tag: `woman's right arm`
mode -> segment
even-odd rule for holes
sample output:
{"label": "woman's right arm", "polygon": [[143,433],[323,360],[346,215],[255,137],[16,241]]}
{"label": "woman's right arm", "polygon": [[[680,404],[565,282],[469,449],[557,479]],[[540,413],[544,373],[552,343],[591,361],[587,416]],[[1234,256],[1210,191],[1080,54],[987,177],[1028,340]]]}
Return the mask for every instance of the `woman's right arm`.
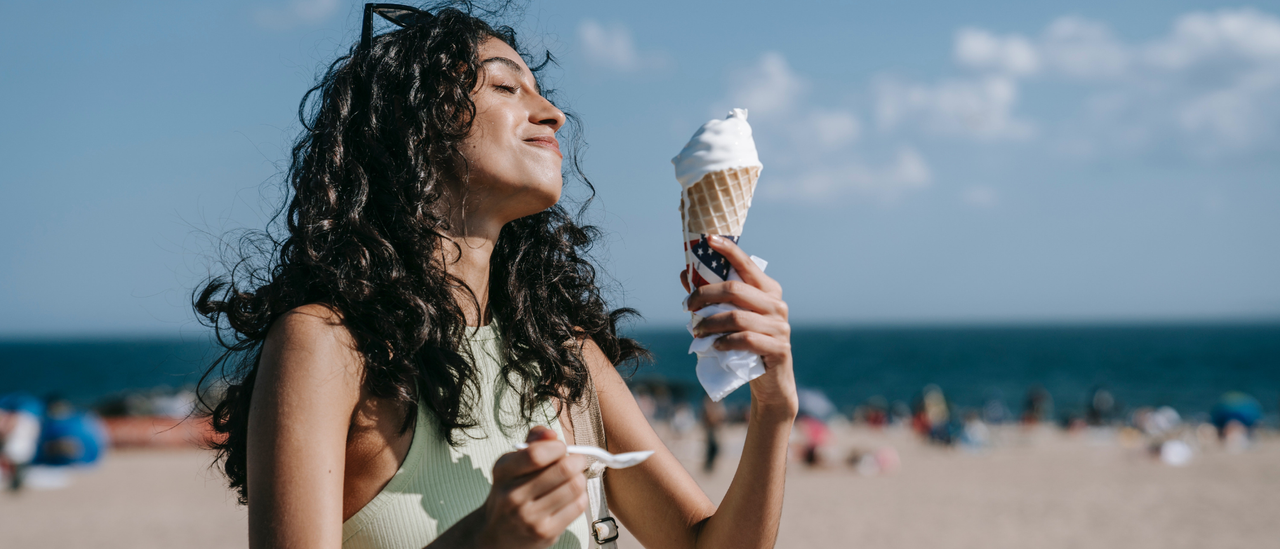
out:
{"label": "woman's right arm", "polygon": [[288,312],[275,322],[264,344],[250,406],[247,454],[247,474],[249,539],[251,548],[304,548],[339,549],[342,540],[343,488],[347,437],[352,414],[360,398],[361,358],[337,314],[324,306],[308,305]]}

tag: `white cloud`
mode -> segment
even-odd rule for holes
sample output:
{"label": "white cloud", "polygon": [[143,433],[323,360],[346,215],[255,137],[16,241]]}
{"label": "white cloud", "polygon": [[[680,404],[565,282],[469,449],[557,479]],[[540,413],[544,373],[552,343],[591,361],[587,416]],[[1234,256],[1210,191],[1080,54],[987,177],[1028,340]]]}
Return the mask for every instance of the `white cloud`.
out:
{"label": "white cloud", "polygon": [[1048,26],[1039,44],[1039,49],[1049,70],[1059,72],[1069,77],[1082,78],[1113,77],[1123,74],[1130,62],[1131,53],[1113,37],[1110,31],[1105,25],[1074,16],[1060,17]]}
{"label": "white cloud", "polygon": [[872,166],[860,161],[845,161],[810,170],[792,179],[792,184],[785,189],[774,188],[773,194],[779,197],[804,198],[813,200],[837,198],[841,196],[853,194],[889,203],[899,200],[905,194],[927,188],[931,185],[933,178],[931,170],[922,155],[912,147],[902,147],[886,165]]}
{"label": "white cloud", "polygon": [[964,28],[956,33],[953,54],[958,64],[978,73],[970,77],[946,80],[933,84],[908,83],[891,77],[881,77],[875,85],[877,123],[882,130],[919,129],[933,134],[958,136],[989,140],[1024,140],[1035,136],[1035,129],[1031,122],[1015,115],[1019,91],[1019,79],[1038,73],[1041,66],[1041,55],[1031,41],[1019,35],[998,36],[983,29]]}
{"label": "white cloud", "polygon": [[275,30],[286,30],[301,26],[312,25],[322,22],[335,12],[340,4],[339,0],[293,0],[286,6],[259,7],[254,10],[253,15],[254,22],[262,27]]}
{"label": "white cloud", "polygon": [[792,71],[784,56],[777,52],[765,52],[755,66],[736,74],[733,79],[733,89],[729,97],[733,107],[744,107],[749,109],[752,115],[763,117],[788,112],[806,87],[805,81]]}
{"label": "white cloud", "polygon": [[[770,172],[790,183],[785,188],[768,192],[786,197],[825,201],[853,195],[889,203],[934,185],[935,173],[923,154],[909,143],[920,134],[989,142],[1028,141],[1055,153],[1082,159],[1173,150],[1190,158],[1280,151],[1280,18],[1252,9],[1189,13],[1177,18],[1166,34],[1146,41],[1124,42],[1104,23],[1069,15],[1052,20],[1039,35],[1001,34],[974,27],[957,30],[952,53],[961,75],[922,82],[881,75],[873,83],[868,108],[880,135],[874,140],[862,140],[863,127],[856,108],[815,106],[806,77],[797,74],[779,52],[765,53],[753,67],[733,75],[726,102],[750,108],[758,146]],[[1055,87],[1059,93],[1050,107],[1054,116],[1036,121],[1020,109],[1023,94]],[[1002,196],[994,187],[975,185],[957,190],[960,203],[975,208],[1000,207]],[[885,157],[884,138],[902,139],[903,145]]]}
{"label": "white cloud", "polygon": [[[1126,45],[1110,37],[1104,25],[1079,19],[1060,19],[1047,30],[1043,48],[1057,47],[1061,54],[1054,66],[1064,77],[1094,77],[1098,95],[1109,95],[1126,107],[1107,114],[1106,122],[1094,128],[1103,140],[1119,134],[1152,136],[1145,143],[1148,147],[1174,144],[1200,156],[1217,156],[1277,148],[1277,128],[1280,124],[1280,18],[1252,9],[1186,13],[1178,18],[1167,35],[1145,43]],[[1076,36],[1088,37],[1077,41],[1074,48],[1063,48],[1058,38],[1071,28],[1077,29]],[[1064,60],[1087,58],[1092,61],[1073,64]]]}
{"label": "white cloud", "polygon": [[815,145],[824,149],[833,149],[841,147],[856,140],[861,132],[861,124],[857,116],[853,112],[842,109],[830,109],[816,108],[808,116],[804,124],[796,129],[806,138],[810,138]]}
{"label": "white cloud", "polygon": [[645,69],[662,68],[666,63],[666,58],[658,53],[642,52],[637,48],[631,32],[624,24],[605,25],[592,19],[584,19],[579,26],[578,33],[584,57],[593,66],[620,72],[634,72]]}
{"label": "white cloud", "polygon": [[1268,137],[1273,133],[1280,115],[1280,103],[1276,100],[1280,91],[1280,70],[1253,72],[1242,77],[1233,85],[1206,93],[1187,101],[1177,113],[1180,126],[1188,133],[1194,135],[1206,134],[1214,139],[1205,145],[1209,152],[1219,152],[1225,148],[1247,148],[1256,140]]}
{"label": "white cloud", "polygon": [[1272,63],[1280,61],[1280,20],[1269,14],[1248,8],[1236,10],[1223,10],[1213,13],[1188,13],[1178,19],[1170,36],[1149,46],[1146,52],[1151,63],[1171,69],[1183,69],[1200,62],[1236,58]]}
{"label": "white cloud", "polygon": [[617,25],[607,28],[595,20],[587,19],[579,25],[579,37],[587,60],[596,66],[605,67],[624,72],[635,70],[639,64],[639,57],[630,33],[623,25]]}
{"label": "white cloud", "polygon": [[992,75],[983,78],[944,81],[934,86],[902,83],[890,78],[881,79],[876,88],[876,110],[879,126],[887,130],[897,129],[901,126],[914,124],[932,133],[966,136],[984,139],[1025,139],[1034,135],[1034,128],[1030,123],[1015,116],[1013,112],[1018,96],[1018,82],[1010,77]]}
{"label": "white cloud", "polygon": [[882,172],[885,180],[893,184],[896,188],[905,189],[911,189],[927,187],[932,181],[932,173],[924,159],[914,148],[906,147],[900,149],[893,164],[886,171]]}
{"label": "white cloud", "polygon": [[[981,28],[962,28],[956,34],[953,53],[957,65],[969,71],[970,75],[932,83],[913,83],[882,76],[875,87],[877,126],[884,131],[915,131],[987,140],[1023,140],[1044,136],[1055,141],[1054,149],[1105,154],[1128,154],[1159,147],[1175,147],[1204,157],[1280,149],[1280,17],[1252,9],[1188,13],[1178,17],[1167,34],[1146,42],[1126,43],[1116,38],[1106,24],[1068,15],[1052,21],[1038,37],[1028,38],[1018,34],[999,35]],[[1068,114],[1053,127],[1034,122],[1018,111],[1020,93],[1029,79],[1040,79],[1060,85],[1064,81],[1082,85],[1070,93],[1086,95],[1082,104],[1059,104],[1058,113],[1076,109],[1081,120]]]}
{"label": "white cloud", "polygon": [[1028,39],[1018,35],[1000,37],[981,29],[963,28],[956,34],[954,55],[957,61],[962,65],[978,69],[995,71],[1015,75],[1035,74],[1039,67],[1039,55]]}
{"label": "white cloud", "polygon": [[988,186],[977,185],[979,186],[972,186],[964,190],[961,197],[963,202],[967,205],[981,209],[988,209],[997,206],[999,202],[999,194],[995,189]]}
{"label": "white cloud", "polygon": [[884,202],[892,202],[911,192],[929,187],[934,177],[922,154],[910,146],[903,146],[888,158],[879,159],[883,163],[868,163],[857,145],[863,127],[857,112],[848,107],[815,104],[806,78],[794,71],[780,52],[765,52],[754,66],[730,75],[727,99],[716,104],[716,112],[723,112],[726,106],[748,108],[755,141],[769,178],[785,181],[785,185],[766,185],[763,192],[775,198],[785,200],[818,201],[853,196]]}

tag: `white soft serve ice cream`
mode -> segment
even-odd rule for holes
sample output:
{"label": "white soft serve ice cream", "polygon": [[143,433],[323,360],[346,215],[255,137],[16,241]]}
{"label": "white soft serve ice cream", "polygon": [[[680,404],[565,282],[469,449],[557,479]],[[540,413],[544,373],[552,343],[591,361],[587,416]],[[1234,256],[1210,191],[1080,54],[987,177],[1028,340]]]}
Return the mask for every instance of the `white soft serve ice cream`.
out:
{"label": "white soft serve ice cream", "polygon": [[700,181],[706,174],[727,169],[755,166],[761,166],[753,140],[751,128],[747,121],[747,109],[734,108],[725,119],[709,121],[697,131],[679,154],[671,160],[675,166],[676,178],[685,189]]}

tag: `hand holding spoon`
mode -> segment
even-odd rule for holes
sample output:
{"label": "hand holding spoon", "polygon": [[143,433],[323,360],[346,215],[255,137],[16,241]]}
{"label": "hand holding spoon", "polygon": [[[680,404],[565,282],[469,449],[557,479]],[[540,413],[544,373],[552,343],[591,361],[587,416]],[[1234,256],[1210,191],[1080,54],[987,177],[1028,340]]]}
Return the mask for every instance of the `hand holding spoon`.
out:
{"label": "hand holding spoon", "polygon": [[[618,469],[625,468],[637,465],[653,455],[655,451],[641,451],[612,454],[600,448],[593,446],[569,445],[565,448],[568,453],[588,456],[598,459],[608,467]],[[517,450],[523,450],[528,448],[528,444],[522,442],[514,445]]]}

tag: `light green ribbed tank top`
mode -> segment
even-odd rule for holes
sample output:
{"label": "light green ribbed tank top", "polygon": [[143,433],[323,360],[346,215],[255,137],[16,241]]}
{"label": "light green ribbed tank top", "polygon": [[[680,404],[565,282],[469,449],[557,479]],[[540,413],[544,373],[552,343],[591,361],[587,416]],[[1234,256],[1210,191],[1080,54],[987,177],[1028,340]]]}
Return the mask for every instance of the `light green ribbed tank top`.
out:
{"label": "light green ribbed tank top", "polygon": [[[420,549],[485,502],[492,486],[492,468],[500,456],[513,450],[513,443],[524,441],[530,426],[520,419],[518,395],[501,379],[497,334],[492,326],[469,329],[465,344],[470,346],[482,389],[479,403],[473,408],[478,427],[458,436],[459,447],[452,447],[439,436],[434,416],[424,406],[420,406],[411,446],[401,467],[385,487],[364,507],[343,524],[343,549]],[[557,549],[586,549],[589,541],[588,523],[585,514],[574,521],[553,547]],[[551,427],[563,440],[564,436],[551,403],[546,403],[534,418],[534,423]]]}

